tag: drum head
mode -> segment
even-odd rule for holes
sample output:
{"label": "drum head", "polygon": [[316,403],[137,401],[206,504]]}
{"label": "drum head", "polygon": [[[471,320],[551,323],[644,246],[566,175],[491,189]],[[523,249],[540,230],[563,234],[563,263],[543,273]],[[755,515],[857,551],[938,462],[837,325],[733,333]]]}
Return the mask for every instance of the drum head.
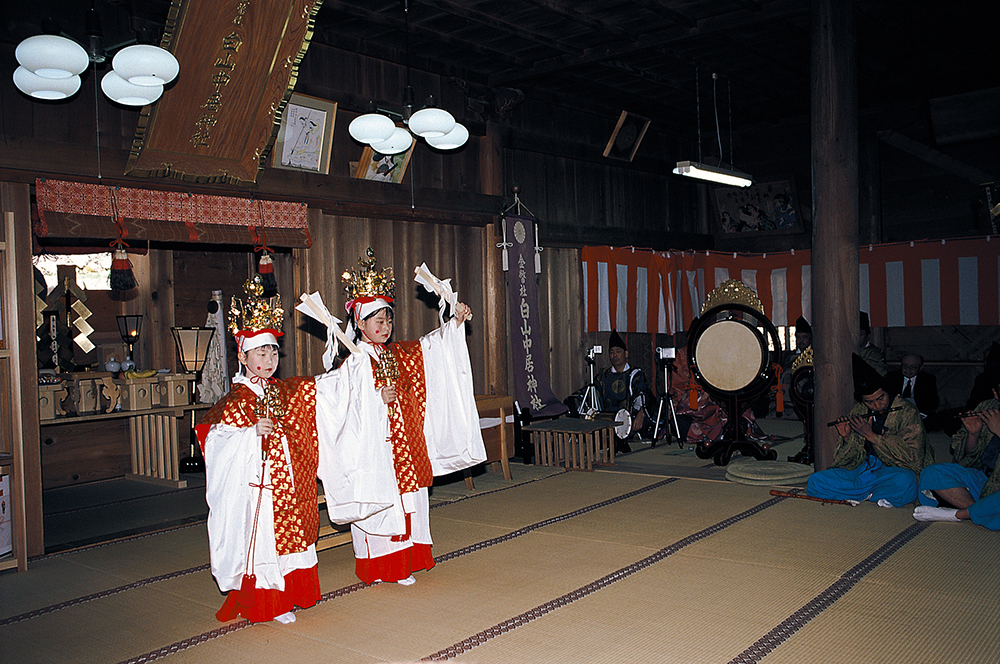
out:
{"label": "drum head", "polygon": [[614,430],[616,437],[620,439],[624,439],[628,436],[631,429],[631,417],[628,410],[623,409],[618,411],[615,417],[615,422],[618,423]]}
{"label": "drum head", "polygon": [[736,392],[749,386],[759,375],[767,357],[767,352],[757,331],[742,321],[736,320],[721,320],[707,327],[698,339],[694,355],[694,359],[702,379],[717,390],[727,392]]}

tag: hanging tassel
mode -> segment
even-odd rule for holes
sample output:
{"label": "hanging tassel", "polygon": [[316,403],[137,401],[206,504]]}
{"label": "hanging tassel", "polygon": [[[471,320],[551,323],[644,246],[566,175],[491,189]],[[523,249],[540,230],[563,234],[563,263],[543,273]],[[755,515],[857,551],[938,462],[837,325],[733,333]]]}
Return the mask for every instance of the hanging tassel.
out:
{"label": "hanging tassel", "polygon": [[117,228],[117,239],[110,244],[114,249],[110,275],[110,290],[125,291],[136,288],[137,284],[133,272],[133,267],[127,255],[125,238],[129,235],[118,207],[117,188],[110,188],[110,198],[112,218]]}
{"label": "hanging tassel", "polygon": [[261,277],[264,297],[272,297],[277,295],[278,289],[274,272],[273,261],[270,255],[265,251],[260,258],[258,272]]}
{"label": "hanging tassel", "polygon": [[137,284],[134,276],[132,264],[128,258],[126,250],[123,247],[119,246],[114,249],[110,275],[110,289],[118,291],[126,291],[136,288]]}
{"label": "hanging tassel", "polygon": [[263,289],[262,295],[266,298],[270,298],[276,296],[278,292],[277,282],[274,273],[273,261],[270,255],[270,249],[266,243],[266,232],[264,226],[264,219],[263,202],[258,200],[257,207],[260,223],[258,235],[257,229],[251,226],[250,231],[254,241],[254,250],[262,252],[257,272],[260,276]]}

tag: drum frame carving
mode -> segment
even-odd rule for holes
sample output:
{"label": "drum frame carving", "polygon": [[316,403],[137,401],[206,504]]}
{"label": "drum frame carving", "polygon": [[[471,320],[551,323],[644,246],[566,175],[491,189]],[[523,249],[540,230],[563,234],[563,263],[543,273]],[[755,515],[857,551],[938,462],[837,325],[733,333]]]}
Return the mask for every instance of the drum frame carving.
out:
{"label": "drum frame carving", "polygon": [[[712,441],[703,441],[696,446],[696,454],[702,459],[713,458],[716,465],[726,466],[735,451],[750,455],[759,460],[775,460],[778,454],[767,445],[749,438],[741,416],[750,403],[770,387],[776,376],[776,368],[781,362],[781,344],[777,330],[767,317],[757,308],[738,303],[727,303],[711,308],[695,321],[689,333],[687,354],[690,373],[727,413],[727,422],[720,439]],[[697,354],[698,344],[707,329],[722,321],[734,321],[742,323],[757,337],[761,352],[760,364],[754,378],[745,385],[733,390],[721,389],[706,379],[698,365]],[[771,341],[774,351],[768,351],[768,336]],[[762,336],[759,327],[765,329]]]}

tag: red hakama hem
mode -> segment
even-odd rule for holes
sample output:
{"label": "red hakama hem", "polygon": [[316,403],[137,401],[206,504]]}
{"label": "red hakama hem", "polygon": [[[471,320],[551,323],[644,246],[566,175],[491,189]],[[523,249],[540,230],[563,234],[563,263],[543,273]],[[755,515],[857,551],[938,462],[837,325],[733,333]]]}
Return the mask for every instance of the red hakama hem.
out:
{"label": "red hakama hem", "polygon": [[378,558],[356,558],[356,575],[365,583],[370,585],[378,581],[387,582],[395,582],[408,578],[414,571],[429,570],[434,567],[435,563],[431,551],[431,545],[415,543],[412,546]]}
{"label": "red hakama hem", "polygon": [[252,623],[271,621],[275,617],[291,611],[296,606],[307,608],[315,605],[320,598],[320,590],[318,576],[318,565],[310,568],[293,570],[284,576],[285,590],[254,588],[248,592],[242,589],[230,590],[223,605],[216,614],[217,619],[222,622],[230,621],[241,615]]}

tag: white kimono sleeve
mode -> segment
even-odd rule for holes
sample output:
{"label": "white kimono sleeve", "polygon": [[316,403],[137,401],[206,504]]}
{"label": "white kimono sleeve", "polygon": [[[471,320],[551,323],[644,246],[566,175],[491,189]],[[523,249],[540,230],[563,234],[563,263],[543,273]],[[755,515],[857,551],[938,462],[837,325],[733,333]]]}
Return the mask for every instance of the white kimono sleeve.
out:
{"label": "white kimono sleeve", "polygon": [[427,395],[424,431],[434,476],[444,475],[485,462],[486,456],[475,399],[471,363],[465,337],[465,323],[456,326],[451,321],[421,338]]}
{"label": "white kimono sleeve", "polygon": [[335,371],[317,377],[317,428],[319,440],[319,476],[322,481],[330,521],[339,524],[370,521],[372,528],[388,529],[390,535],[406,531],[401,509],[398,514],[388,508],[400,502],[394,469],[391,444],[388,440],[387,408],[375,389],[369,357],[363,353],[354,353]]}
{"label": "white kimono sleeve", "polygon": [[284,590],[284,582],[278,561],[275,542],[271,490],[262,491],[250,484],[260,485],[262,467],[259,438],[254,427],[240,428],[219,424],[211,427],[205,441],[206,475],[206,499],[210,509],[208,520],[212,573],[222,591],[238,589],[247,570],[247,556],[259,497],[261,497],[259,514],[257,520],[253,572],[257,577],[256,587]]}

